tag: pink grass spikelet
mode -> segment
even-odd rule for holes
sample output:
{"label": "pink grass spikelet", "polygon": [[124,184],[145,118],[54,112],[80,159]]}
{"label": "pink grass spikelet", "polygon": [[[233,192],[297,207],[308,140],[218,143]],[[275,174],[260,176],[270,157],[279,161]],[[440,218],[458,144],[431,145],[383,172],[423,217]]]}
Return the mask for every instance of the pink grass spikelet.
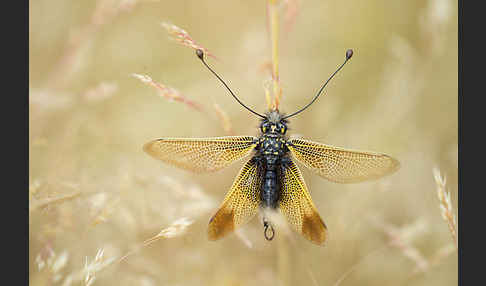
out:
{"label": "pink grass spikelet", "polygon": [[161,239],[166,239],[171,238],[178,237],[186,233],[188,227],[194,223],[193,220],[186,217],[182,217],[173,222],[170,226],[161,230],[158,234],[146,240],[141,244],[135,247],[135,248],[119,258],[116,262],[121,262],[130,256],[138,252],[143,248]]}
{"label": "pink grass spikelet", "polygon": [[180,92],[175,89],[154,81],[150,76],[146,75],[136,74],[135,73],[131,75],[144,83],[153,87],[158,90],[160,96],[165,98],[183,103],[188,106],[198,111],[202,111],[203,110],[202,106],[195,102],[184,97]]}
{"label": "pink grass spikelet", "polygon": [[187,47],[189,47],[195,50],[202,50],[206,55],[216,59],[216,57],[212,54],[205,48],[199,44],[183,29],[173,24],[165,22],[162,22],[161,25],[163,27],[167,30],[170,36],[170,38],[175,40]]}
{"label": "pink grass spikelet", "polygon": [[286,6],[284,18],[285,22],[285,26],[284,30],[286,35],[290,32],[295,24],[297,16],[298,16],[300,7],[299,8],[299,4],[297,0],[285,0],[285,6]]}
{"label": "pink grass spikelet", "polygon": [[182,235],[186,232],[188,227],[193,224],[194,221],[185,217],[184,217],[175,221],[169,226],[168,227],[163,229],[155,236],[146,240],[143,244],[145,246],[152,243],[157,240],[164,238],[171,238],[176,237]]}
{"label": "pink grass spikelet", "polygon": [[433,169],[434,178],[436,183],[437,189],[437,195],[440,203],[439,205],[441,212],[442,217],[447,223],[453,239],[457,249],[457,230],[456,232],[457,227],[456,218],[454,212],[452,208],[451,195],[446,189],[446,178],[441,175],[438,167]]}

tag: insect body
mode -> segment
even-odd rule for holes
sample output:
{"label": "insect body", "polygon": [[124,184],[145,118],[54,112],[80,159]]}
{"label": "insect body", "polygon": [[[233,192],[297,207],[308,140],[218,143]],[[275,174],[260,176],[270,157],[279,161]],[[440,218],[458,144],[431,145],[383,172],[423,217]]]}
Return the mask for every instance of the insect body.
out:
{"label": "insect body", "polygon": [[[273,110],[264,115],[259,114],[243,104],[215,72],[204,61],[202,51],[197,50],[197,55],[208,68],[226,87],[234,98],[245,108],[262,118],[259,137],[249,136],[233,136],[209,138],[171,138],[154,140],[144,145],[144,150],[152,156],[165,162],[193,172],[211,172],[219,170],[248,155],[253,154],[240,171],[219,209],[210,220],[208,228],[208,239],[215,240],[221,238],[247,222],[261,209],[280,210],[294,230],[300,233],[311,242],[322,245],[326,239],[327,228],[313,203],[301,173],[294,161],[298,161],[321,177],[337,183],[353,183],[378,178],[391,173],[398,169],[399,165],[398,161],[386,155],[372,152],[356,151],[331,146],[302,139],[288,139],[286,135],[288,118],[301,112],[315,101],[331,78],[342,68],[352,55],[350,49],[346,54],[346,60],[326,82],[311,102],[297,112],[284,116],[277,110]],[[263,217],[264,233],[267,240],[271,240],[275,233],[271,223]]]}
{"label": "insect body", "polygon": [[255,159],[260,168],[262,168],[264,173],[264,180],[261,192],[261,199],[263,207],[277,208],[280,190],[280,183],[279,176],[281,173],[280,167],[290,160],[288,157],[288,151],[286,140],[284,136],[286,132],[286,121],[281,121],[281,116],[277,111],[273,111],[268,114],[267,119],[262,120],[261,128],[262,134],[257,145]]}

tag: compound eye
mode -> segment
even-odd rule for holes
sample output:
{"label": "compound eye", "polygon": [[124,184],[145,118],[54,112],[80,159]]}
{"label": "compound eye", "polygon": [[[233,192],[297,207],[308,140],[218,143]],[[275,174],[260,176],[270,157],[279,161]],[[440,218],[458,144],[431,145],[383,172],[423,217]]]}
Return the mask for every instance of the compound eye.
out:
{"label": "compound eye", "polygon": [[277,127],[280,133],[285,134],[286,130],[286,126],[283,124],[278,124],[278,125]]}
{"label": "compound eye", "polygon": [[266,132],[268,129],[268,124],[263,124],[261,127],[261,131],[264,133],[266,133]]}

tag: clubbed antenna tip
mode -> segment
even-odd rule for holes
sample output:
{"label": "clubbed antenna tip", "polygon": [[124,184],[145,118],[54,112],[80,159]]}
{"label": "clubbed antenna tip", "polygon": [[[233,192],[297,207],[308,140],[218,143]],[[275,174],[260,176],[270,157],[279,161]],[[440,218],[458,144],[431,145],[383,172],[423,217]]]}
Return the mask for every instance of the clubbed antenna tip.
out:
{"label": "clubbed antenna tip", "polygon": [[[197,49],[196,51],[196,55],[197,55],[199,59],[203,60],[204,54],[203,50],[201,49]],[[352,51],[351,52],[352,54]]]}
{"label": "clubbed antenna tip", "polygon": [[352,49],[348,49],[346,52],[346,60],[349,60],[353,55],[353,51]]}

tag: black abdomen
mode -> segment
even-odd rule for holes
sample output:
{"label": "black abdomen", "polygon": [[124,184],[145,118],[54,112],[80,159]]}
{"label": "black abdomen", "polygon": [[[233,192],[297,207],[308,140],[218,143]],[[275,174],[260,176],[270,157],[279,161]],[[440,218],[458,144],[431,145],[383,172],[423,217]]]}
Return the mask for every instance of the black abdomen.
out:
{"label": "black abdomen", "polygon": [[262,207],[278,208],[278,203],[280,191],[280,183],[279,179],[280,165],[288,150],[285,145],[285,141],[280,135],[272,135],[265,135],[260,139],[260,143],[258,151],[258,155],[264,167],[264,177],[261,196]]}
{"label": "black abdomen", "polygon": [[263,185],[261,196],[263,207],[277,208],[278,204],[279,194],[279,190],[280,186],[278,180],[277,171],[274,165],[267,165]]}

